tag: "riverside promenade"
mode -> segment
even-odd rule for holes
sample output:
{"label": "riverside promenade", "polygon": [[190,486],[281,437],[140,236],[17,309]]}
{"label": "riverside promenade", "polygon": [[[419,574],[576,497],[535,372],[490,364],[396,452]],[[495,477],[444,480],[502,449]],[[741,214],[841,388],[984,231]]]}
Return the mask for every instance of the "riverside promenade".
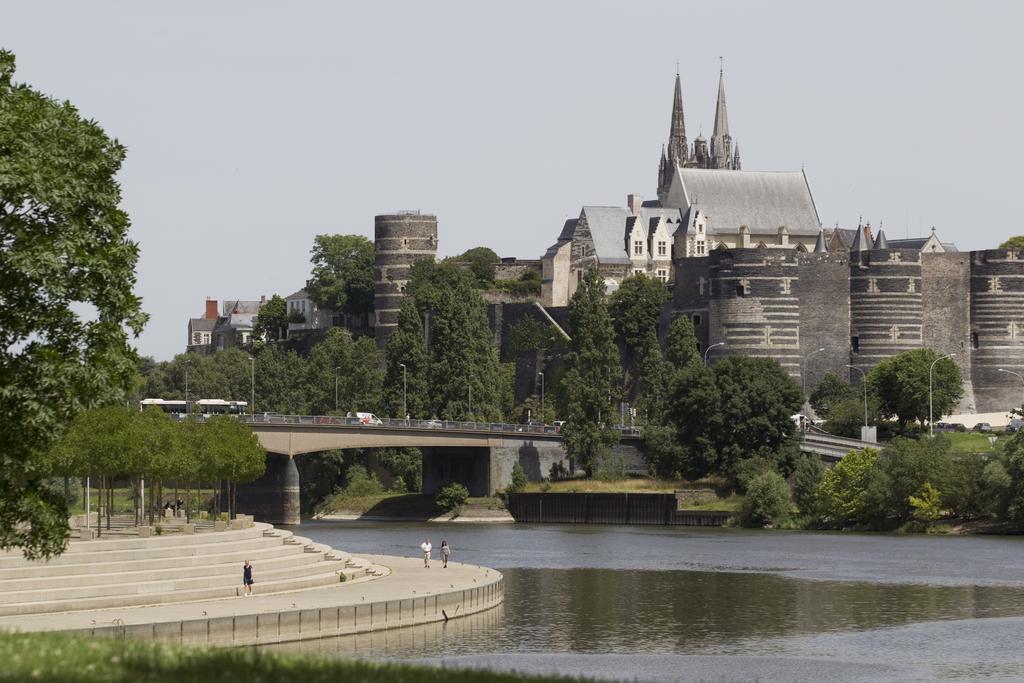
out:
{"label": "riverside promenade", "polygon": [[[346,635],[455,619],[494,608],[503,601],[503,576],[493,569],[451,562],[446,570],[436,559],[426,570],[420,557],[367,555],[357,558],[260,523],[249,529],[165,537],[72,542],[70,551],[48,563],[28,562],[9,554],[0,556],[0,630],[69,632],[84,635],[168,641],[177,643],[222,646],[268,644]],[[265,558],[253,557],[255,584],[252,597],[240,597],[242,559],[262,552]],[[204,592],[214,592],[210,597],[193,599]]]}

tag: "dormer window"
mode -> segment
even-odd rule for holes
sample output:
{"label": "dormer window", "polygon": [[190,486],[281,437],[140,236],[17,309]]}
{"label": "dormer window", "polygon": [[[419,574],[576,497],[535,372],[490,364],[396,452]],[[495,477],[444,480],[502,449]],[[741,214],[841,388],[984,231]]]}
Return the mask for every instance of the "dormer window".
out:
{"label": "dormer window", "polygon": [[643,240],[635,240],[634,243],[634,255],[643,255]]}
{"label": "dormer window", "polygon": [[664,241],[659,241],[657,247],[659,256],[667,256],[667,243]]}

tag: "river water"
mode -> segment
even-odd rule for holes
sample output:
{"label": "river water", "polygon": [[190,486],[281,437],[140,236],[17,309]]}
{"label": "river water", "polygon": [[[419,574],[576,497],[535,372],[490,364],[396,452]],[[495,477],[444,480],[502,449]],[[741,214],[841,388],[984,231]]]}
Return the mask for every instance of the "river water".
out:
{"label": "river water", "polygon": [[577,675],[610,680],[683,681],[1024,681],[1024,655],[1019,646],[1024,630],[1024,539],[1008,537],[959,537],[568,525],[309,522],[296,529],[308,537],[354,553],[417,555],[419,543],[428,535],[436,547],[447,537],[456,560],[498,568],[506,575],[505,604],[496,610],[451,622],[350,637],[281,645],[271,649],[458,666]]}

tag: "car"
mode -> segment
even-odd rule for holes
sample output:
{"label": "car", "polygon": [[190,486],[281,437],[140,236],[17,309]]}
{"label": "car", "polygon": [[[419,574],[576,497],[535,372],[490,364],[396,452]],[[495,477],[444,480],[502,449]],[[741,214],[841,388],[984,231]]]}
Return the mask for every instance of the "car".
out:
{"label": "car", "polygon": [[434,429],[443,428],[443,424],[442,421],[435,419],[430,419],[432,420],[427,420],[422,423],[425,427]]}
{"label": "car", "polygon": [[1006,433],[1015,433],[1021,430],[1024,426],[1024,420],[1017,418],[1010,420],[1006,428]]}
{"label": "car", "polygon": [[383,421],[372,413],[362,412],[356,412],[355,417],[359,420],[359,424],[366,426],[376,426],[383,425]]}
{"label": "car", "polygon": [[941,432],[953,432],[957,430],[957,426],[955,423],[941,422],[935,422],[934,431]]}
{"label": "car", "polygon": [[975,424],[972,431],[979,432],[992,432],[992,424],[985,422]]}

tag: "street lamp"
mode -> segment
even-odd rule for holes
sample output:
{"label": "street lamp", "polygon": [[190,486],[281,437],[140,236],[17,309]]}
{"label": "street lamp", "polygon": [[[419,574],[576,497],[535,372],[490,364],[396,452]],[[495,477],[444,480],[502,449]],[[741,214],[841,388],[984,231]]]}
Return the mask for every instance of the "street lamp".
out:
{"label": "street lamp", "polygon": [[337,366],[334,368],[335,378],[335,389],[334,393],[335,403],[335,413],[339,412],[339,404],[338,387],[339,377],[338,372],[341,368],[341,366]]}
{"label": "street lamp", "polygon": [[250,409],[250,413],[254,418],[255,404],[255,398],[254,400],[255,392],[254,388],[255,386],[254,380],[255,374],[255,359],[252,355],[248,358],[251,365],[251,392]]}
{"label": "street lamp", "polygon": [[190,412],[189,408],[188,393],[189,395],[188,386],[188,374],[189,366],[191,363],[191,359],[186,359],[188,360],[183,361],[184,368],[185,390],[185,409],[186,417]]}
{"label": "street lamp", "polygon": [[[1024,386],[1024,375],[1016,372],[1001,368],[997,371],[1015,376],[1020,380]],[[1021,403],[1024,405],[1024,402]]]}
{"label": "street lamp", "polygon": [[704,365],[706,368],[708,361],[708,354],[712,348],[725,345],[725,342],[718,342],[707,347],[704,353]]}
{"label": "street lamp", "polygon": [[933,371],[935,364],[944,359],[952,359],[957,354],[947,354],[935,359],[931,364],[929,368],[929,436],[933,437]]}
{"label": "street lamp", "polygon": [[546,423],[544,408],[544,399],[545,381],[545,377],[543,372],[538,372],[537,374],[540,378],[540,402],[541,422]]}
{"label": "street lamp", "polygon": [[806,400],[807,393],[806,390],[806,371],[807,363],[813,355],[822,352],[826,350],[823,346],[807,354],[803,359],[801,366],[801,379],[803,394]]}
{"label": "street lamp", "polygon": [[846,367],[856,370],[862,374],[862,382],[864,401],[864,425],[866,429],[868,426],[868,413],[867,394],[866,375],[865,371],[858,367],[847,364]]}
{"label": "street lamp", "polygon": [[407,369],[406,364],[400,363],[403,373],[403,408],[402,413],[405,418],[408,418],[407,401]]}

